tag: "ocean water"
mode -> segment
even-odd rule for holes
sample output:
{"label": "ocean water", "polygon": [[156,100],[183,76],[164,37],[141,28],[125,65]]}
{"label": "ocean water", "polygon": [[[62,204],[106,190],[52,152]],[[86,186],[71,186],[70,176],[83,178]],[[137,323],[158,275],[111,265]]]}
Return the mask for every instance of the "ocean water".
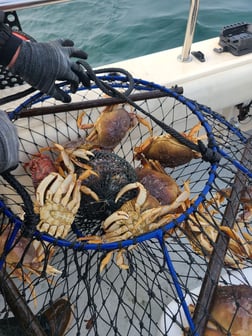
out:
{"label": "ocean water", "polygon": [[[98,66],[163,50],[183,45],[190,3],[190,0],[108,0],[104,1],[98,0],[72,0],[67,2],[22,10],[18,12],[23,31],[31,35],[38,41],[47,41],[62,38],[71,38],[77,47],[86,51],[89,56],[88,61],[91,66]],[[222,28],[227,25],[239,22],[252,22],[252,4],[251,0],[234,1],[230,0],[201,0],[194,38],[194,42],[218,36]]]}

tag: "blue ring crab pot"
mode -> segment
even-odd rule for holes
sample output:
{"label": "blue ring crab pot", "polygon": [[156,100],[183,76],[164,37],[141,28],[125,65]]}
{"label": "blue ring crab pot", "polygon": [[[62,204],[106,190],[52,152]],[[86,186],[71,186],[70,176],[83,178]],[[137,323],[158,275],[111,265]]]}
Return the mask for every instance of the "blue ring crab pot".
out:
{"label": "blue ring crab pot", "polygon": [[[17,128],[20,144],[20,164],[15,170],[1,177],[0,224],[0,242],[2,277],[11,281],[16,294],[7,289],[0,299],[0,327],[8,331],[15,320],[16,334],[21,334],[25,319],[17,303],[19,294],[23,297],[22,311],[30,311],[39,318],[37,322],[43,328],[40,317],[48,305],[62,298],[68,303],[68,316],[61,312],[60,318],[67,320],[61,335],[161,335],[174,333],[181,336],[189,330],[193,336],[199,335],[200,307],[209,307],[206,289],[212,286],[228,286],[234,290],[236,285],[248,286],[247,293],[251,290],[251,243],[252,239],[251,220],[251,167],[248,159],[251,155],[250,138],[211,109],[185,97],[175,88],[168,88],[136,78],[130,93],[128,79],[115,74],[101,77],[102,81],[119,92],[117,97],[106,97],[94,82],[90,90],[80,87],[69,104],[62,104],[39,93],[34,94],[9,114]],[[216,331],[219,335],[236,332],[237,323],[221,325],[221,321],[213,322],[211,315],[219,309],[217,305],[212,313],[210,308],[204,312],[207,332]],[[236,294],[226,302],[219,302],[212,296],[210,301],[229,307],[236,303]],[[239,311],[243,324],[251,327],[251,317]],[[51,310],[47,315],[51,332],[55,326],[54,315]],[[236,318],[233,309],[226,309],[225,322]],[[118,137],[111,148],[107,140],[116,133]],[[248,336],[249,332],[244,326],[239,335]],[[245,297],[241,304],[252,305]],[[34,328],[33,324],[26,321],[27,328]],[[128,94],[121,100],[124,90]]]}

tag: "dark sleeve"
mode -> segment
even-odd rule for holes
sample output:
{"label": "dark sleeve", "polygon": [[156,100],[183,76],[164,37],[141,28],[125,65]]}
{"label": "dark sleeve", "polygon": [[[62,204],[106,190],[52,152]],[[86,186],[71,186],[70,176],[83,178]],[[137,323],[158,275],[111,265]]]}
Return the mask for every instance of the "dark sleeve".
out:
{"label": "dark sleeve", "polygon": [[4,24],[4,12],[0,11],[0,64],[4,66],[7,66],[10,62],[15,53],[22,41],[21,39],[12,34],[12,30],[11,29],[8,25]]}

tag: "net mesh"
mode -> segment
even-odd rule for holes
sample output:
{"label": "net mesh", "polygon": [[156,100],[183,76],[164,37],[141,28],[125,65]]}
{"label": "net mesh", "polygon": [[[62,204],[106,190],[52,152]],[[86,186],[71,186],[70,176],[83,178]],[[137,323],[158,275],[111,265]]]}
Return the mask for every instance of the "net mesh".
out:
{"label": "net mesh", "polygon": [[[165,167],[165,171],[174,181],[180,195],[187,190],[190,194],[181,207],[158,217],[146,226],[142,220],[139,231],[132,231],[127,227],[128,236],[122,236],[118,227],[114,227],[115,237],[109,239],[102,224],[105,219],[130,199],[136,204],[137,189],[130,191],[117,203],[116,196],[123,186],[138,181],[134,170],[143,164],[133,153],[151,135],[145,124],[139,122],[131,128],[112,151],[97,151],[89,160],[79,159],[81,163],[96,168],[102,157],[102,180],[92,175],[83,180],[99,197],[98,201],[85,193],[80,200],[82,204],[67,235],[63,238],[37,229],[29,236],[25,229],[30,224],[26,218],[26,206],[22,197],[5,179],[1,179],[1,192],[0,215],[1,222],[2,282],[10,277],[24,301],[23,311],[19,305],[19,295],[13,296],[3,288],[0,303],[0,334],[24,334],[34,329],[33,320],[23,316],[23,312],[30,309],[47,335],[198,335],[200,314],[207,317],[207,330],[217,330],[220,335],[235,335],[238,331],[236,316],[247,322],[248,329],[238,333],[242,336],[250,334],[252,322],[251,284],[252,280],[251,263],[252,250],[251,245],[251,152],[249,136],[231,125],[226,120],[206,107],[196,103],[175,92],[137,79],[133,93],[147,93],[147,99],[140,95],[137,105],[179,133],[189,134],[195,125],[200,125],[193,135],[207,145],[212,144],[208,149],[220,154],[220,160],[208,162],[202,154],[174,167]],[[12,174],[26,190],[34,204],[38,176],[32,175],[31,161],[42,156],[33,156],[41,151],[57,163],[56,170],[66,166],[59,162],[59,151],[54,148],[55,142],[69,149],[69,142],[81,143],[93,129],[80,129],[75,122],[80,115],[82,124],[94,124],[106,107],[97,105],[105,98],[101,90],[95,87],[90,90],[80,89],[72,96],[71,111],[62,112],[64,106],[47,97],[36,96],[27,100],[15,114],[20,143],[20,165]],[[156,122],[126,103],[122,106],[129,113],[139,115],[151,125],[154,138],[166,133]],[[209,306],[218,296],[206,296],[207,288],[215,289],[230,290],[223,301],[219,300],[212,311]],[[47,307],[55,307],[60,297],[71,305],[56,316]],[[221,311],[227,306],[224,326],[220,324],[217,311],[220,306]],[[109,83],[122,90],[126,84],[110,78]],[[178,160],[185,154],[180,147],[177,151]],[[84,109],[77,106],[84,102],[90,106]],[[41,172],[42,162],[34,171]],[[13,315],[13,306],[18,306],[17,312]],[[88,170],[75,165],[75,170]],[[149,92],[154,93],[152,97],[148,96]],[[63,326],[61,320],[68,322]],[[242,291],[242,295],[234,295]],[[147,217],[151,218],[151,211]]]}

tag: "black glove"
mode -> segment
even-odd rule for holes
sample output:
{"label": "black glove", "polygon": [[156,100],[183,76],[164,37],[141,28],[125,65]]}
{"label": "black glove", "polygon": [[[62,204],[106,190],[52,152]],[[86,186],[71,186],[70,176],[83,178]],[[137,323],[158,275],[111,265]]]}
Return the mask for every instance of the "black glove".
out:
{"label": "black glove", "polygon": [[12,34],[12,30],[11,29],[8,25],[4,24],[5,13],[2,11],[0,11],[0,64],[6,67],[10,62],[15,53],[22,42],[22,39],[17,37],[16,36]]}
{"label": "black glove", "polygon": [[22,41],[17,59],[14,64],[9,70],[22,78],[33,87],[55,98],[64,102],[70,102],[71,98],[68,94],[55,85],[55,80],[61,80],[69,82],[71,85],[71,91],[75,93],[81,81],[85,87],[90,87],[90,82],[89,78],[81,65],[71,61],[69,57],[75,57],[83,59],[87,59],[87,54],[83,51],[75,48],[74,43],[70,40],[58,40],[53,42],[43,43]]}
{"label": "black glove", "polygon": [[8,170],[14,169],[18,165],[19,159],[19,142],[16,129],[14,125],[10,120],[6,112],[0,110],[0,174]]}

